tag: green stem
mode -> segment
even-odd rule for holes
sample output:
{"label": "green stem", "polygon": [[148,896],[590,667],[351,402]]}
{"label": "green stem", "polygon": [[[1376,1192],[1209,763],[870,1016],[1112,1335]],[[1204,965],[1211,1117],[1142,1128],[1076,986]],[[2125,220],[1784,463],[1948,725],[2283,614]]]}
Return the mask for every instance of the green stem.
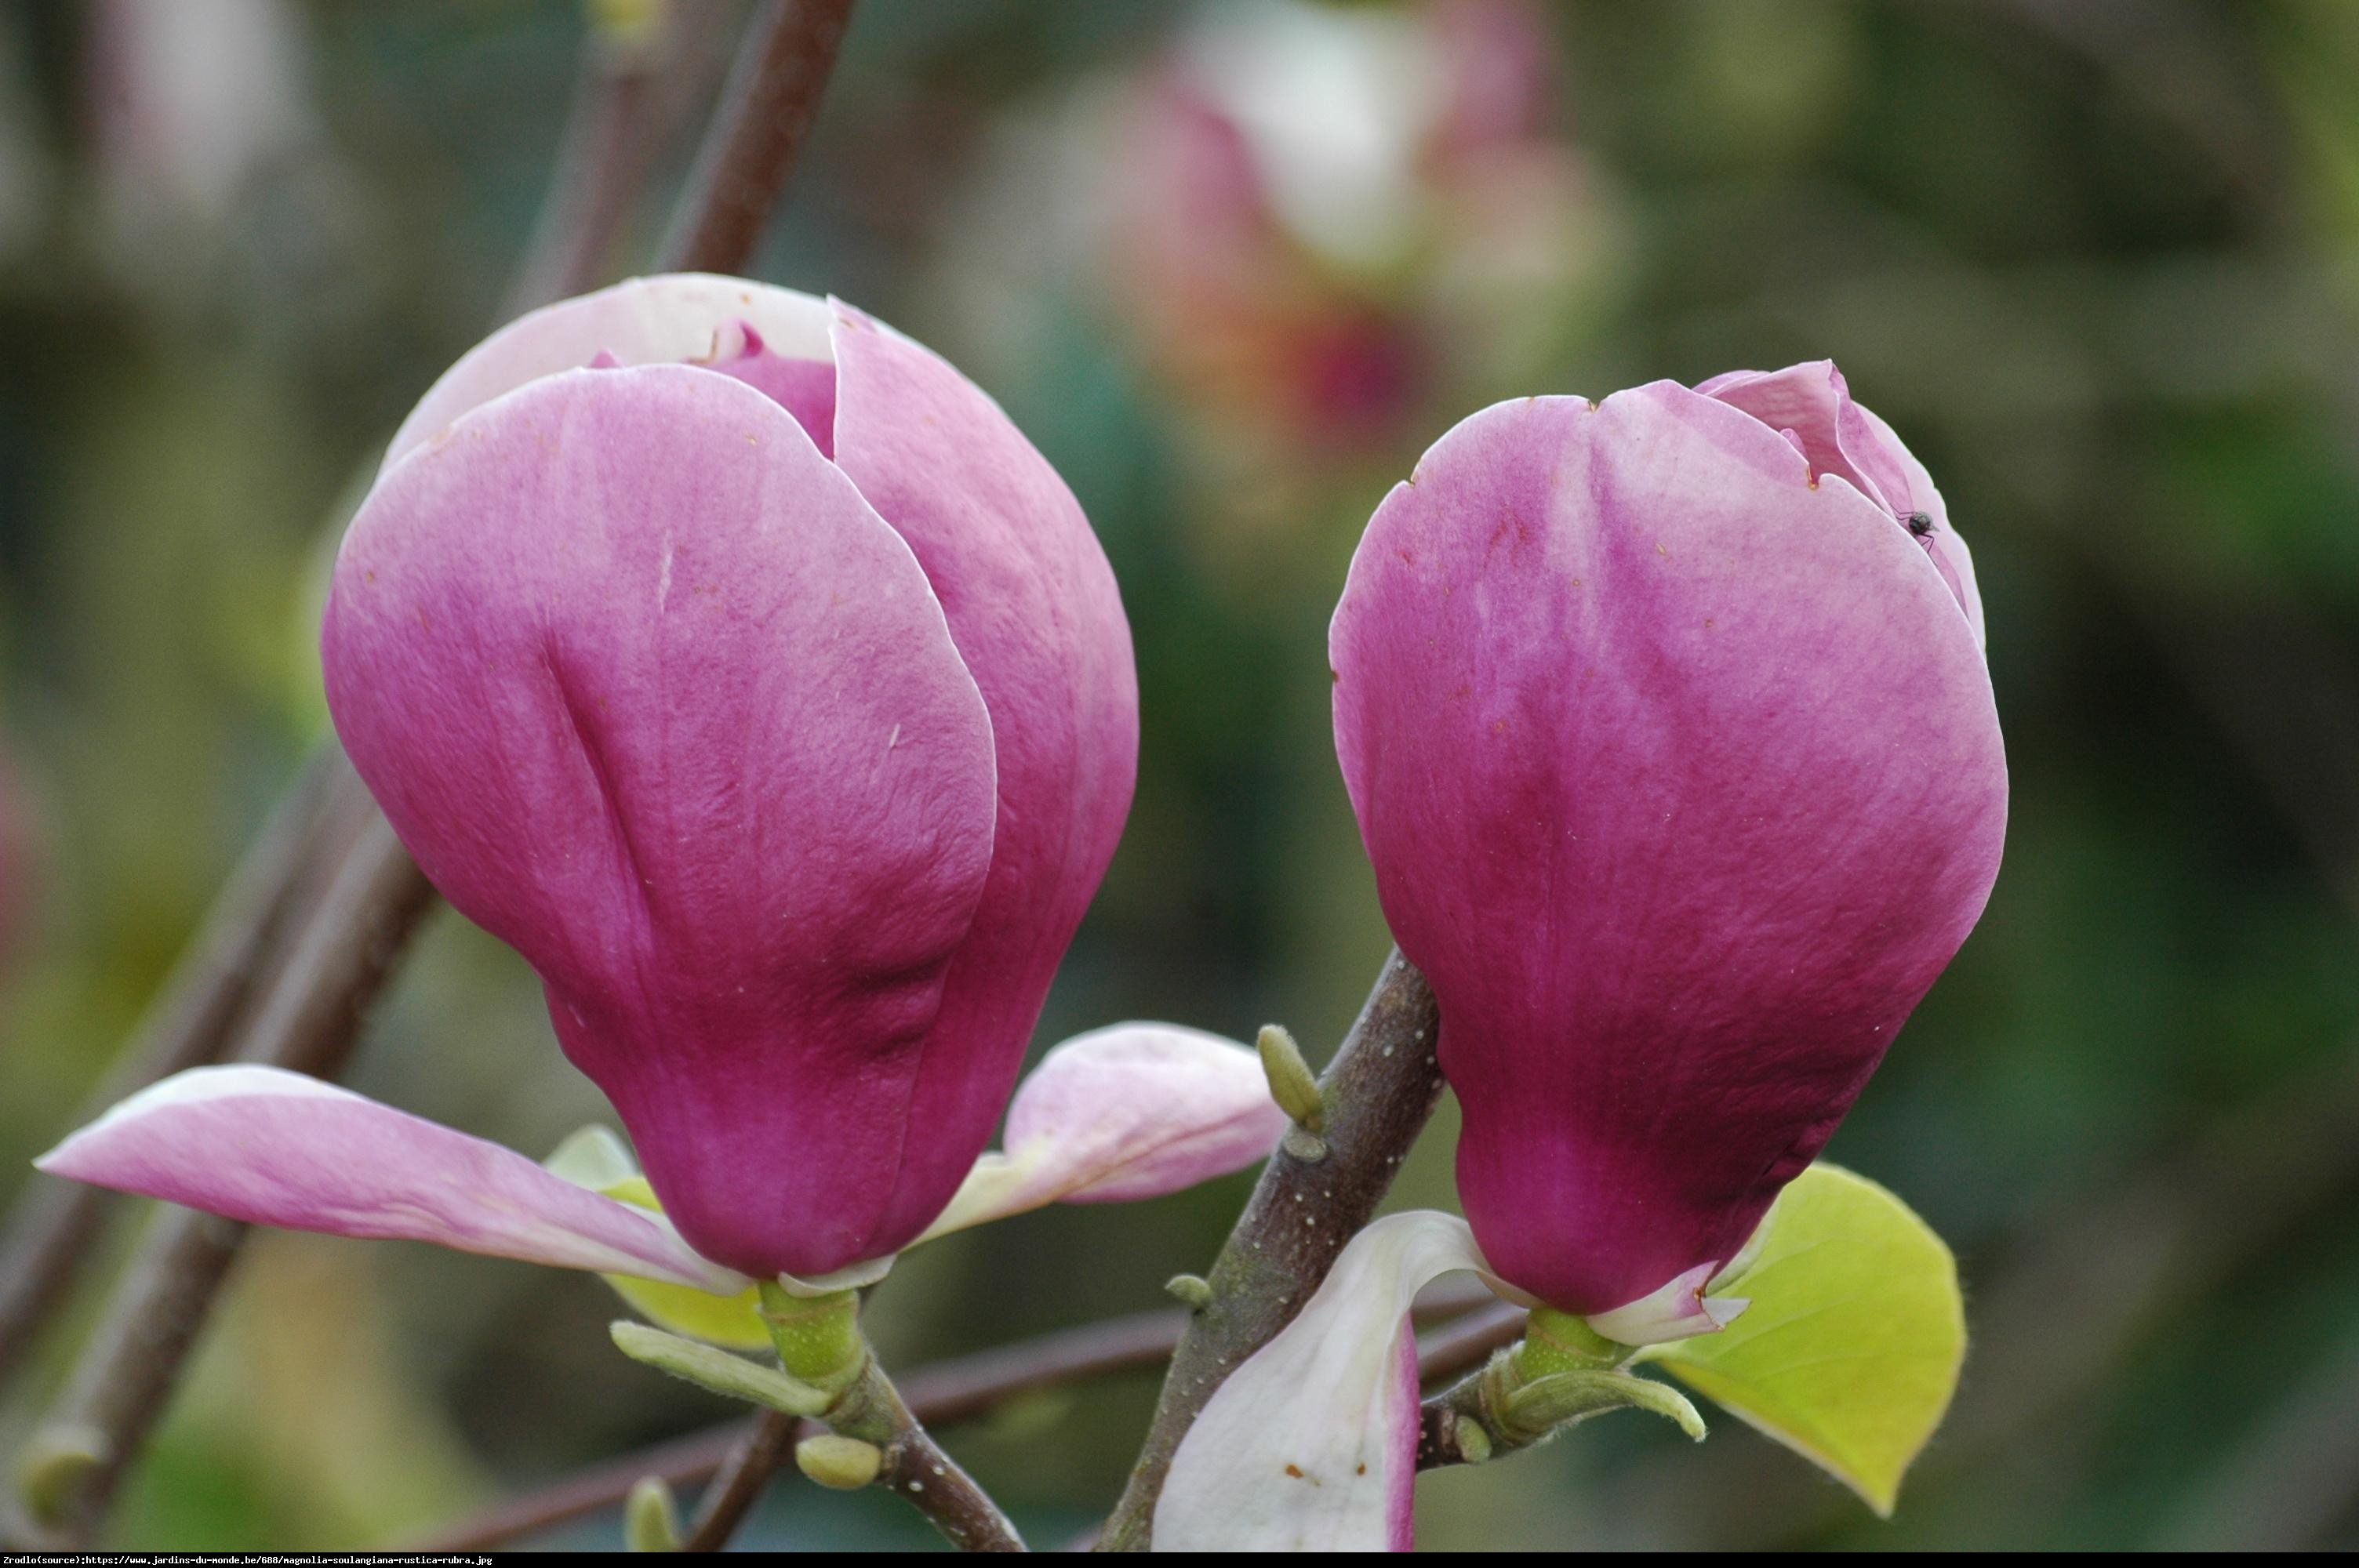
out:
{"label": "green stem", "polygon": [[857,1292],[847,1290],[814,1296],[796,1295],[773,1280],[759,1283],[759,1312],[784,1368],[791,1376],[830,1395],[841,1394],[857,1381],[871,1359],[858,1320],[860,1302]]}

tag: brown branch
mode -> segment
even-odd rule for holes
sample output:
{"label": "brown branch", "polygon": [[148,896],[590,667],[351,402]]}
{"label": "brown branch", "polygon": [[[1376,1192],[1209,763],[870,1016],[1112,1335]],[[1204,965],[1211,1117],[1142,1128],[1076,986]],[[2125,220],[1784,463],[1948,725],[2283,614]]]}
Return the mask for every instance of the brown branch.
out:
{"label": "brown branch", "polygon": [[853,0],[768,0],[747,36],[660,253],[665,271],[734,272],[746,266],[807,139],[852,15]]}
{"label": "brown branch", "polygon": [[[308,765],[278,806],[142,1021],[133,1041],[79,1119],[86,1121],[120,1099],[171,1074],[217,1060],[246,1008],[268,951],[284,930],[305,869],[321,853],[322,801],[333,773],[323,756]],[[90,1255],[117,1195],[95,1186],[35,1174],[0,1227],[0,1382],[16,1369]]]}
{"label": "brown branch", "polygon": [[1421,1406],[1416,1466],[1419,1472],[1473,1463],[1484,1463],[1493,1456],[1494,1447],[1488,1429],[1492,1417],[1484,1407],[1480,1377],[1468,1377],[1450,1389],[1427,1399]]}
{"label": "brown branch", "polygon": [[1018,1552],[1028,1550],[995,1502],[941,1449],[891,1380],[872,1357],[860,1380],[827,1415],[826,1424],[833,1433],[866,1441],[882,1452],[882,1463],[875,1483],[906,1501],[927,1518],[951,1544],[962,1552]]}
{"label": "brown branch", "polygon": [[[917,1418],[938,1426],[972,1419],[1018,1395],[1077,1380],[1150,1368],[1168,1358],[1188,1318],[1184,1310],[1168,1309],[1113,1319],[919,1368],[902,1380],[903,1396]],[[425,1552],[480,1552],[617,1504],[642,1476],[655,1475],[676,1486],[690,1486],[715,1474],[736,1453],[756,1422],[735,1422],[587,1471],[502,1504],[417,1549]],[[805,1422],[796,1432],[798,1437],[822,1430],[816,1422]]]}
{"label": "brown branch", "polygon": [[[65,1442],[88,1445],[92,1462],[54,1499],[56,1517],[38,1521],[73,1543],[88,1538],[170,1392],[246,1227],[195,1211],[168,1206],[157,1212],[127,1276],[71,1375],[65,1394],[28,1446],[35,1452]],[[388,976],[400,948],[431,902],[430,890],[381,817],[367,821],[259,1013],[237,1059],[332,1078],[349,1057],[363,1015]]]}
{"label": "brown branch", "polygon": [[600,281],[634,209],[662,138],[657,132],[666,97],[659,80],[667,64],[686,58],[665,38],[659,13],[651,36],[628,35],[600,26],[590,40],[560,140],[553,177],[524,261],[513,279],[501,315],[505,321],[539,306],[583,292]]}
{"label": "brown branch", "polygon": [[[1023,1394],[1092,1379],[1149,1369],[1168,1360],[1190,1316],[1184,1309],[1167,1309],[1119,1317],[919,1368],[900,1380],[904,1397],[918,1418],[937,1428],[975,1419]],[[619,1504],[640,1478],[653,1475],[678,1487],[701,1483],[728,1466],[758,1422],[740,1420],[597,1465],[504,1502],[415,1548],[418,1552],[452,1553],[491,1550]],[[1420,1373],[1428,1382],[1457,1375],[1478,1363],[1520,1331],[1521,1314],[1478,1290],[1438,1292],[1429,1312],[1459,1313],[1419,1341]],[[822,1430],[817,1422],[803,1422],[793,1434],[798,1438]]]}
{"label": "brown branch", "polygon": [[701,1500],[696,1519],[680,1549],[687,1552],[708,1552],[723,1549],[799,1437],[804,1422],[777,1411],[766,1411],[745,1428]]}
{"label": "brown branch", "polygon": [[1419,1339],[1419,1349],[1421,1378],[1428,1380],[1462,1371],[1484,1360],[1495,1350],[1507,1346],[1524,1335],[1526,1310],[1505,1301],[1487,1298],[1484,1303]]}
{"label": "brown branch", "polygon": [[1321,1157],[1307,1161],[1287,1145],[1273,1153],[1248,1204],[1207,1277],[1212,1299],[1192,1319],[1176,1351],[1145,1446],[1098,1548],[1114,1552],[1146,1549],[1155,1505],[1178,1444],[1229,1371],[1286,1326],[1324,1278],[1343,1247],[1371,1217],[1438,1100],[1442,1084],[1434,1054],[1439,1013],[1422,975],[1396,950],[1388,958],[1361,1015],[1320,1083],[1324,1112]]}

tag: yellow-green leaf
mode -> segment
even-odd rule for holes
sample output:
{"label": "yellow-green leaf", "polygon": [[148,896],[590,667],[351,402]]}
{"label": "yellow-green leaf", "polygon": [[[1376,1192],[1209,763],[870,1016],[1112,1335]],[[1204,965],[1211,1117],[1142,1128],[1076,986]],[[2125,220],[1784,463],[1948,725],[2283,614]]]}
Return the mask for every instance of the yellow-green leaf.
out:
{"label": "yellow-green leaf", "polygon": [[[602,1275],[632,1309],[658,1326],[705,1343],[734,1350],[768,1349],[770,1336],[758,1314],[757,1291],[751,1287],[734,1295],[723,1296],[679,1284],[619,1275]],[[660,1204],[644,1176],[633,1175],[603,1187],[605,1196],[660,1213]]]}
{"label": "yellow-green leaf", "polygon": [[[758,1314],[757,1292],[752,1288],[729,1297],[678,1284],[607,1273],[602,1276],[633,1310],[655,1325],[682,1336],[732,1350],[767,1349],[771,1338]],[[544,1163],[555,1174],[615,1200],[660,1214],[661,1204],[618,1135],[594,1123],[570,1135]]]}
{"label": "yellow-green leaf", "polygon": [[1714,1286],[1714,1293],[1749,1298],[1751,1306],[1725,1331],[1654,1347],[1647,1354],[1700,1393],[1819,1465],[1854,1489],[1881,1516],[1890,1516],[1904,1473],[1940,1424],[1955,1388],[1966,1345],[1962,1300],[1951,1249],[1906,1205],[1882,1186],[1840,1168],[1819,1163],[1791,1183],[1773,1207],[1761,1251],[1741,1279]]}

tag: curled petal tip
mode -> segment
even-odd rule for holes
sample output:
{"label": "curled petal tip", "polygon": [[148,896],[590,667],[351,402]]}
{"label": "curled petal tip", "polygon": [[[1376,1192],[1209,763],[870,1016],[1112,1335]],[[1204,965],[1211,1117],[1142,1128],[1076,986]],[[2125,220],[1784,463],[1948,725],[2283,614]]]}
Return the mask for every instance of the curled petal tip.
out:
{"label": "curled petal tip", "polygon": [[1716,1329],[1724,1329],[1735,1321],[1752,1304],[1749,1298],[1707,1296],[1701,1298],[1700,1304],[1704,1312],[1712,1320]]}
{"label": "curled petal tip", "polygon": [[1722,1331],[1751,1303],[1745,1299],[1705,1295],[1705,1289],[1721,1271],[1718,1260],[1687,1271],[1647,1295],[1604,1313],[1591,1314],[1584,1320],[1594,1332],[1617,1343],[1632,1346],[1659,1344]]}
{"label": "curled petal tip", "polygon": [[783,1274],[777,1276],[777,1284],[788,1294],[802,1299],[816,1299],[851,1290],[864,1289],[880,1281],[888,1274],[897,1260],[898,1253],[891,1253],[822,1274],[806,1277]]}

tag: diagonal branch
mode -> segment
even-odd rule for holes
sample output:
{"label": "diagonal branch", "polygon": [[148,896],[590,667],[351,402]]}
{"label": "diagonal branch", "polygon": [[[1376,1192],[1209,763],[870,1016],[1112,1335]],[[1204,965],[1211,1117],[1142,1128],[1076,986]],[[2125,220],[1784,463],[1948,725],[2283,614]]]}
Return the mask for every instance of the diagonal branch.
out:
{"label": "diagonal branch", "polygon": [[660,254],[667,271],[736,272],[747,265],[808,137],[853,9],[853,0],[768,0],[746,38]]}
{"label": "diagonal branch", "polygon": [[617,20],[599,20],[593,27],[563,131],[549,187],[526,256],[512,280],[503,308],[504,320],[588,289],[602,280],[679,108],[676,78],[697,75],[697,55],[668,34],[675,30],[666,6],[660,4]]}
{"label": "diagonal branch", "polygon": [[872,1357],[860,1380],[825,1417],[832,1432],[872,1444],[882,1458],[874,1482],[915,1507],[956,1548],[964,1552],[1018,1552],[1028,1550],[998,1506],[940,1446],[892,1381]]}
{"label": "diagonal branch", "polygon": [[[71,1467],[52,1476],[39,1502],[51,1515],[32,1522],[72,1543],[87,1540],[166,1402],[247,1227],[199,1211],[167,1206],[158,1210],[121,1286],[70,1377],[64,1396],[27,1445],[27,1454]],[[365,825],[258,1016],[238,1059],[328,1077],[339,1074],[353,1045],[362,1014],[389,976],[399,949],[430,903],[430,892],[380,816]]]}
{"label": "diagonal branch", "polygon": [[[1167,1362],[1190,1318],[1185,1309],[1164,1309],[1114,1318],[918,1368],[899,1381],[914,1416],[937,1429],[976,1419],[1023,1394],[1080,1381],[1154,1368]],[[652,1476],[681,1487],[712,1478],[705,1508],[717,1506],[716,1492],[744,1491],[739,1517],[756,1497],[766,1472],[747,1487],[740,1459],[763,1420],[732,1422],[582,1471],[549,1487],[514,1498],[416,1548],[422,1552],[456,1553],[492,1550],[619,1504],[640,1478]],[[1420,1376],[1429,1382],[1462,1373],[1521,1334],[1523,1314],[1481,1291],[1434,1294],[1434,1308],[1454,1314],[1419,1339]],[[823,1430],[817,1422],[779,1422],[793,1429],[779,1454],[791,1450],[792,1440]],[[690,1549],[718,1550],[720,1541],[700,1542],[691,1531]]]}
{"label": "diagonal branch", "polygon": [[1147,1547],[1156,1501],[1180,1442],[1227,1374],[1287,1325],[1326,1276],[1343,1246],[1372,1217],[1438,1100],[1442,1086],[1435,1055],[1439,1011],[1422,975],[1397,951],[1389,957],[1360,1016],[1320,1082],[1324,1115],[1320,1139],[1303,1146],[1291,1138],[1272,1155],[1245,1211],[1207,1277],[1211,1293],[1179,1344],[1140,1457],[1100,1544],[1100,1551],[1140,1551]]}
{"label": "diagonal branch", "polygon": [[740,1526],[801,1433],[805,1422],[777,1411],[764,1411],[741,1434],[701,1498],[695,1519],[680,1548],[686,1552],[717,1552],[723,1548]]}
{"label": "diagonal branch", "polygon": [[[288,925],[306,871],[322,854],[323,801],[333,772],[324,753],[305,768],[222,894],[143,1021],[119,1067],[109,1073],[82,1119],[88,1119],[132,1093],[174,1073],[218,1060],[248,1006],[266,962]],[[117,1195],[93,1185],[34,1174],[0,1230],[0,1381],[4,1385],[87,1260]]]}

